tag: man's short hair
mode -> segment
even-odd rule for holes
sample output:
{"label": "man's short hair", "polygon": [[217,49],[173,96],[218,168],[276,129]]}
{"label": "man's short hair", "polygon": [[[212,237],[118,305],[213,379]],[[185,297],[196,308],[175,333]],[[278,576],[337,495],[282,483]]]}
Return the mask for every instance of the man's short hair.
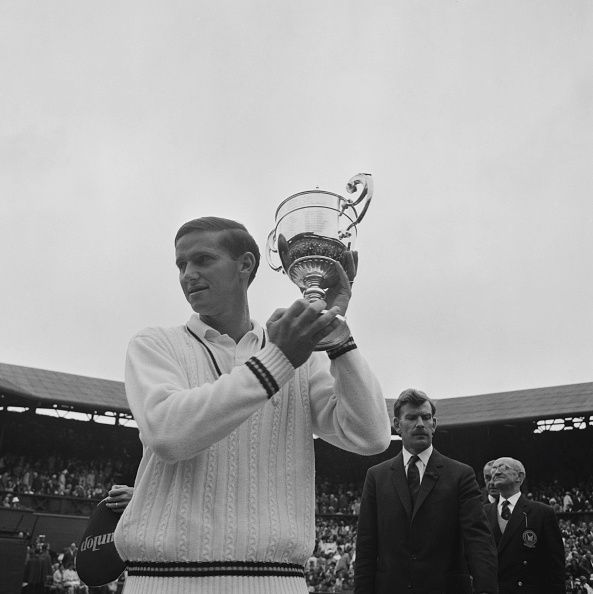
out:
{"label": "man's short hair", "polygon": [[255,258],[255,265],[248,281],[250,285],[255,277],[260,261],[260,253],[259,248],[256,242],[244,225],[233,220],[211,216],[191,220],[183,224],[176,233],[174,244],[183,236],[194,231],[221,232],[220,241],[223,248],[234,258],[238,258],[247,252],[251,252]]}
{"label": "man's short hair", "polygon": [[510,459],[513,460],[515,470],[518,472],[523,474],[525,480],[526,476],[526,471],[525,467],[522,462],[516,459]]}
{"label": "man's short hair", "polygon": [[436,408],[434,403],[424,392],[410,387],[402,392],[394,403],[394,417],[399,419],[400,417],[401,408],[406,404],[410,404],[417,407],[421,406],[426,402],[430,403],[432,416],[434,416],[436,412]]}

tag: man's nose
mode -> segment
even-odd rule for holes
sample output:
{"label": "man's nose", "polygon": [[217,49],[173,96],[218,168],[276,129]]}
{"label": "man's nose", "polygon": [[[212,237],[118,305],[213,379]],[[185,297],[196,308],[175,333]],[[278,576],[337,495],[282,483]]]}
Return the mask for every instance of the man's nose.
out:
{"label": "man's nose", "polygon": [[183,271],[182,276],[181,274],[182,279],[187,280],[191,279],[193,280],[199,278],[199,270],[195,266],[190,263],[188,263]]}

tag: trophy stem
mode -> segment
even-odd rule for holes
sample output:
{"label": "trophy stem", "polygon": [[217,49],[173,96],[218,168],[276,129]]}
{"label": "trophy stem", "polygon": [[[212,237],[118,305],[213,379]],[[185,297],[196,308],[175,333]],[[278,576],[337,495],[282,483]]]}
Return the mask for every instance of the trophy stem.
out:
{"label": "trophy stem", "polygon": [[322,276],[314,276],[310,275],[306,280],[307,286],[303,291],[303,296],[307,301],[311,303],[320,299],[325,299],[325,290],[321,288],[320,284]]}
{"label": "trophy stem", "polygon": [[[341,322],[340,326],[319,342],[316,346],[314,350],[319,351],[323,351],[332,348],[345,341],[348,337],[350,333],[344,317],[340,315],[335,317]],[[309,275],[305,281],[307,286],[303,291],[303,297],[310,303],[321,299],[325,299],[325,291],[320,285],[323,275]],[[328,310],[324,310],[320,313],[324,313]]]}

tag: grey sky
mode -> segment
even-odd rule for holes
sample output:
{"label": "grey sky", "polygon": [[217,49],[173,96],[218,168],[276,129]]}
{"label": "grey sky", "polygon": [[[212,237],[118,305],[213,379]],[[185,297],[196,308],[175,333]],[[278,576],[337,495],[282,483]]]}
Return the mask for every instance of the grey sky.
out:
{"label": "grey sky", "polygon": [[[593,251],[593,2],[589,0],[432,0],[357,2],[204,2],[200,1],[103,3],[74,0],[66,2],[0,2],[0,154],[1,234],[0,361],[120,380],[129,336],[144,326],[182,324],[191,313],[177,285],[171,238],[186,219],[212,214],[244,221],[263,248],[279,201],[293,193],[316,186],[343,194],[346,181],[357,172],[372,172],[376,196],[359,230],[360,270],[349,315],[355,337],[391,397],[410,385],[444,397],[589,381],[593,378],[593,288],[591,258]],[[299,295],[295,285],[263,265],[251,292],[253,315],[263,323],[276,307],[287,306]]]}

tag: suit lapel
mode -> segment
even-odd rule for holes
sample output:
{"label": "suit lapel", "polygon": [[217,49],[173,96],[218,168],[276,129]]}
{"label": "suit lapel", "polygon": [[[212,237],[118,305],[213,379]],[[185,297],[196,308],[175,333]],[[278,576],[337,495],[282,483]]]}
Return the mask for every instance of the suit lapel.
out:
{"label": "suit lapel", "polygon": [[528,510],[528,506],[523,495],[521,495],[516,504],[498,546],[499,551],[502,551],[506,545],[510,542],[511,538],[516,531],[523,525]]}
{"label": "suit lapel", "polygon": [[403,455],[400,453],[394,458],[391,466],[393,483],[400,500],[408,515],[410,518],[412,515],[412,508],[411,499],[404,467],[403,462]]}
{"label": "suit lapel", "polygon": [[412,518],[413,520],[418,511],[435,485],[439,478],[439,472],[443,465],[440,455],[434,448],[433,451],[429,459],[427,467],[424,473],[414,508]]}

